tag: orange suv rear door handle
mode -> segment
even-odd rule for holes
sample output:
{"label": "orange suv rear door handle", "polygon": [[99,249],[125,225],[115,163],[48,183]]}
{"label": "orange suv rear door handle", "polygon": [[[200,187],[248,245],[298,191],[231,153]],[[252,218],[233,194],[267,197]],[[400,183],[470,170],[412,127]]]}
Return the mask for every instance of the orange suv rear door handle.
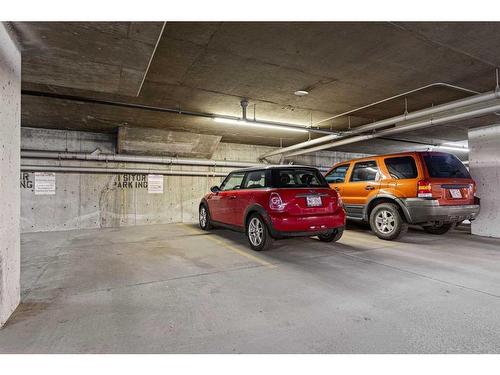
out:
{"label": "orange suv rear door handle", "polygon": [[373,190],[376,188],[370,185],[369,185],[365,187],[365,190]]}

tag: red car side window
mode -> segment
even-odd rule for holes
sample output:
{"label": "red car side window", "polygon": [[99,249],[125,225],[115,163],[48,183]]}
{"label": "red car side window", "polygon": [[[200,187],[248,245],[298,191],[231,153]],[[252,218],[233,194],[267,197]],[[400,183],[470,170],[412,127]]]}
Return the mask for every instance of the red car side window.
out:
{"label": "red car side window", "polygon": [[221,186],[221,190],[223,191],[240,189],[245,175],[244,173],[233,173],[228,176]]}

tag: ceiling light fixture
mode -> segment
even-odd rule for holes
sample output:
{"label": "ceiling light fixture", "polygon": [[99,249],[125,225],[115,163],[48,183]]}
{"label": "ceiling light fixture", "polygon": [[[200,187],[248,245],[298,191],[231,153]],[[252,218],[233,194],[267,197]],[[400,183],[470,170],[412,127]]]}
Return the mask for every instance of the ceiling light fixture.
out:
{"label": "ceiling light fixture", "polygon": [[442,149],[447,149],[452,150],[465,152],[469,152],[468,143],[467,139],[466,141],[450,142],[446,142],[436,146]]}
{"label": "ceiling light fixture", "polygon": [[469,148],[466,147],[454,146],[438,145],[437,148],[442,149],[454,150],[455,151],[469,152]]}
{"label": "ceiling light fixture", "polygon": [[464,152],[469,152],[469,150],[467,147],[453,146],[439,145],[435,145],[437,146],[433,146],[433,148],[437,148],[445,150],[459,151]]}
{"label": "ceiling light fixture", "polygon": [[298,90],[294,92],[294,95],[299,96],[305,96],[309,94],[309,92],[305,90]]}
{"label": "ceiling light fixture", "polygon": [[291,125],[287,126],[283,125],[274,125],[269,123],[256,121],[252,121],[239,119],[234,119],[215,117],[212,119],[216,122],[221,123],[241,125],[246,126],[250,126],[266,128],[280,130],[298,132],[307,133],[308,131],[307,129],[299,127],[300,126],[295,127]]}

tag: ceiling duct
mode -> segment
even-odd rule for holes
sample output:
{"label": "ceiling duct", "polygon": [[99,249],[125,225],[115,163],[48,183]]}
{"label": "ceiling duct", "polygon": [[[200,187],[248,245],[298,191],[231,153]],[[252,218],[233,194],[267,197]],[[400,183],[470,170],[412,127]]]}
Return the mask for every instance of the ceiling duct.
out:
{"label": "ceiling duct", "polygon": [[310,148],[287,153],[286,156],[294,156],[323,150],[344,145],[367,140],[379,137],[391,135],[415,130],[435,126],[441,124],[482,116],[500,111],[500,100],[497,99],[481,106],[478,105],[473,108],[467,108],[460,112],[450,114],[446,114],[441,116],[423,120],[416,120],[416,121],[404,124],[398,124],[394,127],[389,129],[385,129],[368,134],[360,135],[339,140],[318,146]]}
{"label": "ceiling duct", "polygon": [[[332,141],[346,138],[353,135],[376,130],[394,125],[406,121],[421,119],[426,117],[445,113],[449,111],[500,98],[500,93],[496,91],[473,95],[467,98],[454,101],[425,109],[399,115],[391,118],[378,121],[357,127],[341,135],[329,135],[303,142],[287,147],[283,148],[264,154],[260,158],[261,160],[275,155],[284,154],[289,155],[290,152],[301,149],[305,149],[309,147]],[[318,148],[320,147],[315,147],[308,150],[321,150],[329,147]],[[298,153],[294,153],[296,156]]]}

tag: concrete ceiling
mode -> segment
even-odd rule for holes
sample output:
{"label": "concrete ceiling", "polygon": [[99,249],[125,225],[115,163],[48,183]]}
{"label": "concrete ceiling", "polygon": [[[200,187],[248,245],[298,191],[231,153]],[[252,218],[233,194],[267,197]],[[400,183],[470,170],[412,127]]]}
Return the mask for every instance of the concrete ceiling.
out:
{"label": "concrete ceiling", "polygon": [[41,22],[37,23],[15,23],[15,29],[23,48],[22,59],[22,81],[93,91],[134,96],[138,93],[162,28],[162,23],[109,23],[99,22],[91,23]]}
{"label": "concrete ceiling", "polygon": [[[481,92],[493,90],[495,67],[500,65],[500,57],[493,46],[500,45],[500,23],[342,23],[264,23],[260,22],[206,23],[172,22],[162,23],[16,23],[12,24],[23,50],[23,89],[35,92],[78,96],[81,101],[23,94],[22,126],[59,128],[110,132],[123,125],[164,128],[223,136],[222,141],[270,145],[287,145],[308,139],[308,134],[294,133],[220,124],[207,119],[85,102],[85,98],[108,100],[239,116],[241,98],[249,98],[249,116],[253,116],[254,104],[257,119],[295,123],[305,125],[405,91],[436,82],[445,82]],[[401,141],[433,140],[437,143],[467,139],[467,128],[493,122],[496,116],[422,130],[400,136],[397,140],[377,140],[345,146],[346,151],[381,152],[412,148],[415,144]],[[443,87],[428,89],[408,96],[408,111],[414,110],[469,96],[466,92]],[[404,99],[397,99],[351,115],[351,127],[404,112]],[[324,129],[345,129],[349,123],[347,117],[323,123]],[[292,94],[300,89],[306,89],[311,93],[303,98]]]}

